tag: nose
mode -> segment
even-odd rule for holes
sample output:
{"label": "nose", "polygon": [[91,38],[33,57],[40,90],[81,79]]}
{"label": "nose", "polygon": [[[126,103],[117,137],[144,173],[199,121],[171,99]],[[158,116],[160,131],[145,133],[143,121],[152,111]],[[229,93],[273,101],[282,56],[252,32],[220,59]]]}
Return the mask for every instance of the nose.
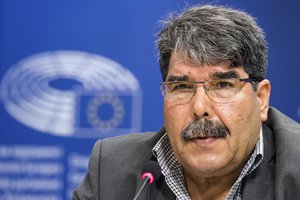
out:
{"label": "nose", "polygon": [[208,97],[203,86],[204,85],[198,85],[198,87],[196,88],[192,103],[193,114],[195,118],[201,119],[203,118],[207,118],[211,117],[212,110],[212,106],[211,101]]}

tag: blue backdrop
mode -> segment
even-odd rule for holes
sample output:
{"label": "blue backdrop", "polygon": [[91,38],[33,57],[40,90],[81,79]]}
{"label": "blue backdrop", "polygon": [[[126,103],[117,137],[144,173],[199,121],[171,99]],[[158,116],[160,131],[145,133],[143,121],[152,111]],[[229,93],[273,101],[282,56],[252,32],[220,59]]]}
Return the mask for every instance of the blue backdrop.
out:
{"label": "blue backdrop", "polygon": [[[95,141],[100,138],[133,132],[158,130],[163,124],[162,109],[162,98],[158,87],[161,80],[154,42],[156,33],[160,30],[159,22],[169,11],[174,12],[182,9],[188,5],[198,4],[199,1],[162,0],[141,1],[137,0],[117,1],[91,0],[87,1],[73,0],[29,0],[25,1],[9,0],[1,0],[0,5],[0,125],[0,199],[48,199],[55,200],[70,199],[71,192],[81,181],[86,171],[88,157]],[[247,11],[258,19],[258,24],[264,28],[269,46],[269,67],[267,75],[272,84],[271,104],[295,120],[300,121],[300,101],[299,87],[300,63],[299,59],[300,45],[300,3],[292,0],[278,1],[219,0],[217,4],[227,5]],[[200,1],[203,3],[212,1]]]}

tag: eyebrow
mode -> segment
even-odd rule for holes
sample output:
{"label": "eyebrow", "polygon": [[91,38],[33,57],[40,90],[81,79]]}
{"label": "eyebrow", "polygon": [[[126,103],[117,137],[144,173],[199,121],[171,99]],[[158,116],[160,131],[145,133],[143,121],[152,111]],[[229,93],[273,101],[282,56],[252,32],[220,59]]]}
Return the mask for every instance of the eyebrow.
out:
{"label": "eyebrow", "polygon": [[235,78],[240,78],[240,77],[236,71],[230,70],[232,71],[222,72],[215,72],[208,75],[213,79],[220,79]]}
{"label": "eyebrow", "polygon": [[176,76],[170,75],[167,79],[168,82],[175,81],[185,81],[189,80],[188,76],[187,75],[181,76]]}
{"label": "eyebrow", "polygon": [[[214,72],[209,74],[209,77],[212,79],[219,79],[236,78],[240,78],[240,77],[236,71],[232,70],[231,71],[223,72]],[[189,77],[187,75],[179,76],[170,75],[167,79],[166,81],[170,82],[173,81],[188,81],[189,79]]]}

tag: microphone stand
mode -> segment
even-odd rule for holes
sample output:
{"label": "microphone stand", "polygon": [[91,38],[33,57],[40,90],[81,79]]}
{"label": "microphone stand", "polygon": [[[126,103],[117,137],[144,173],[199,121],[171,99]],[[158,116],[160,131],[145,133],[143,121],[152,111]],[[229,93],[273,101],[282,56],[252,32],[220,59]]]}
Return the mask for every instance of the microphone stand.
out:
{"label": "microphone stand", "polygon": [[149,182],[150,178],[151,177],[146,176],[144,181],[143,182],[143,183],[139,190],[135,196],[133,200],[137,200],[140,194],[148,182]]}

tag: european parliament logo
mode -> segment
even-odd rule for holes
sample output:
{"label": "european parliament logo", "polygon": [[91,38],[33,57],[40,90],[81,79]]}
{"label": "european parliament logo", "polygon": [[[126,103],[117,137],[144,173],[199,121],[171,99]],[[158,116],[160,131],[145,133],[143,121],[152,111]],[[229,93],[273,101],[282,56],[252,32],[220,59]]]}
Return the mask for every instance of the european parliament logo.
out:
{"label": "european parliament logo", "polygon": [[136,77],[127,69],[116,62],[103,56],[77,51],[53,51],[37,54],[29,57],[22,60],[14,66],[10,67],[1,80],[1,99],[6,110],[13,118],[25,125],[39,132],[52,134],[58,136],[91,138],[92,137],[104,137],[140,131],[142,106],[142,91],[139,83]]}

